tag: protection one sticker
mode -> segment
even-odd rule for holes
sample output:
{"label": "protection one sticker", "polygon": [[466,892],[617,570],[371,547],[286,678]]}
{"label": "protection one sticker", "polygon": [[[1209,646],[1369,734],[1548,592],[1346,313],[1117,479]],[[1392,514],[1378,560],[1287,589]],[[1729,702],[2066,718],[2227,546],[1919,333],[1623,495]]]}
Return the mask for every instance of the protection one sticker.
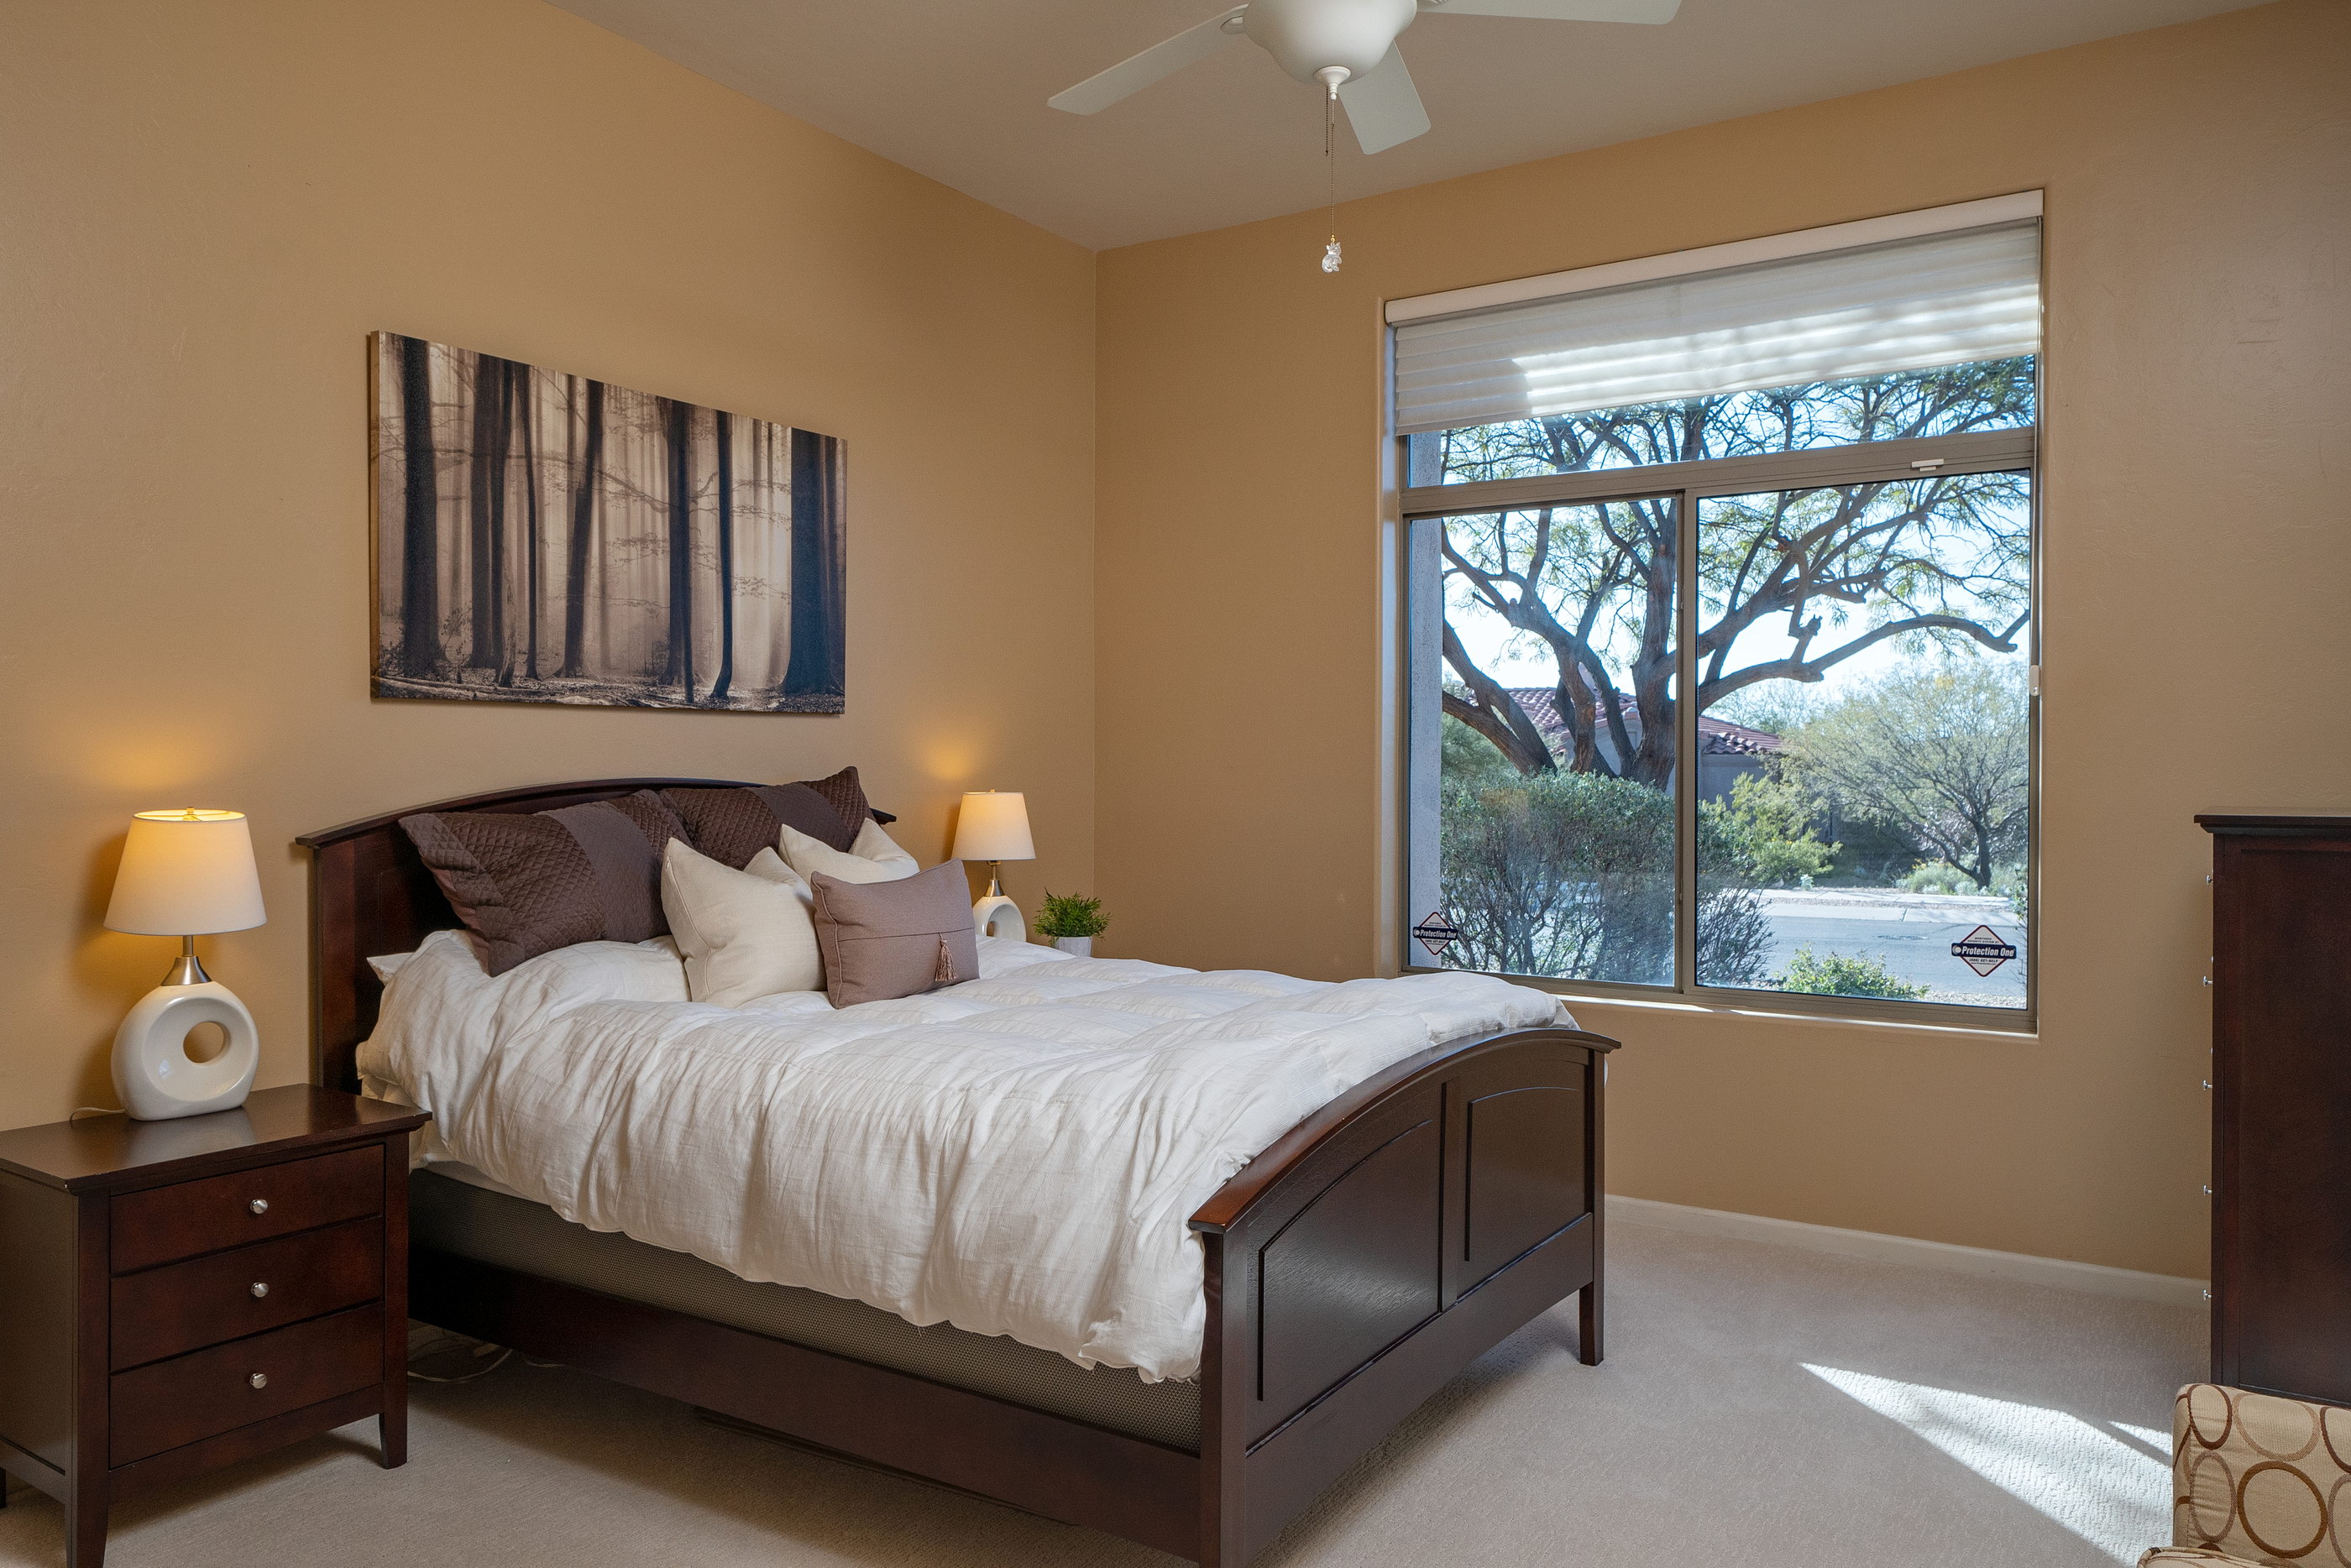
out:
{"label": "protection one sticker", "polygon": [[2018,950],[1988,926],[1979,925],[1965,938],[1951,944],[1952,955],[1960,959],[1980,976],[1988,976],[2003,963],[2018,957]]}
{"label": "protection one sticker", "polygon": [[1433,956],[1441,957],[1445,950],[1460,939],[1460,930],[1441,909],[1434,912],[1412,929],[1412,933]]}

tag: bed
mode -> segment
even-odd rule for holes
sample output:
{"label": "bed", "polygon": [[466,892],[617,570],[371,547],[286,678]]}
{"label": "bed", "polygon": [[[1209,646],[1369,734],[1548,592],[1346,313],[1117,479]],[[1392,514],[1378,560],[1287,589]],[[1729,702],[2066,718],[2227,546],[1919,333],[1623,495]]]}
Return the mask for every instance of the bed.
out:
{"label": "bed", "polygon": [[[942,1324],[921,1328],[858,1301],[731,1275],[710,1262],[564,1218],[457,1166],[417,1175],[410,1311],[415,1318],[687,1402],[726,1419],[1224,1568],[1244,1564],[1331,1481],[1479,1355],[1571,1294],[1579,1295],[1580,1357],[1595,1366],[1602,1355],[1602,1114],[1608,1040],[1571,1027],[1513,1028],[1416,1050],[1322,1103],[1270,1142],[1188,1217],[1198,1248],[1197,1376],[1152,1382],[1112,1366],[1081,1366],[1035,1346]],[[397,824],[411,810],[537,812],[668,787],[709,787],[730,780],[626,779],[550,784],[412,807],[311,835],[315,1082],[358,1091],[357,1051],[374,1029],[382,991],[369,957],[410,951],[455,919]]]}

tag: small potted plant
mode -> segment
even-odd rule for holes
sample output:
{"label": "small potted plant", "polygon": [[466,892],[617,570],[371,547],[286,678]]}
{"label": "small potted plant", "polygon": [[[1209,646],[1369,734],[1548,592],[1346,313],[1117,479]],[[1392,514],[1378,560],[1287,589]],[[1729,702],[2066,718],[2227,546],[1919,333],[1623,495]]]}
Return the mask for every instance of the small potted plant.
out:
{"label": "small potted plant", "polygon": [[1107,920],[1102,912],[1102,899],[1078,895],[1054,895],[1048,890],[1036,922],[1038,932],[1050,939],[1058,950],[1082,957],[1091,956],[1092,940],[1107,928]]}

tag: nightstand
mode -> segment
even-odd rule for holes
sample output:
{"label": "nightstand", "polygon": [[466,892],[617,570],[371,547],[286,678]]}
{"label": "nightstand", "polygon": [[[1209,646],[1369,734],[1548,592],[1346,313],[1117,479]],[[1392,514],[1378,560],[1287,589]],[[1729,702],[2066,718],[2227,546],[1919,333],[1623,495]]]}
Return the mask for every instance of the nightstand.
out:
{"label": "nightstand", "polygon": [[100,1568],[110,1501],[133,1491],[198,1473],[376,1415],[385,1469],[405,1461],[407,1135],[430,1118],[423,1112],[337,1091],[298,1085],[257,1091],[238,1109],[153,1123],[115,1116],[0,1132],[0,1466],[66,1504],[68,1568]]}

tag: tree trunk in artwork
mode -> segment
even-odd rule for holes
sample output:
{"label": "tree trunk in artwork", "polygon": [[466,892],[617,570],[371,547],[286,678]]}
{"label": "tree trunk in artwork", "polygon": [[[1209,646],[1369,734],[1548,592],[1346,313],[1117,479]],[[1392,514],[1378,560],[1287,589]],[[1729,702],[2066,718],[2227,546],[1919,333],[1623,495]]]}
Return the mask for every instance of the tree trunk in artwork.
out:
{"label": "tree trunk in artwork", "polygon": [[734,577],[734,497],[732,416],[723,410],[714,413],[716,477],[716,516],[717,600],[719,628],[718,669],[707,698],[714,706],[726,702],[734,676],[735,591]]}
{"label": "tree trunk in artwork", "polygon": [[402,439],[403,489],[401,670],[408,676],[431,676],[441,661],[439,636],[437,475],[432,425],[433,414],[428,343],[413,337],[394,337],[399,358]]}
{"label": "tree trunk in artwork", "polygon": [[667,461],[667,647],[663,684],[678,686],[687,705],[694,702],[695,674],[692,658],[692,424],[693,406],[672,400],[661,400]]}
{"label": "tree trunk in artwork", "polygon": [[472,369],[471,438],[467,453],[470,628],[466,663],[469,668],[495,668],[497,578],[492,514],[496,471],[490,456],[503,423],[501,359],[479,355]]}
{"label": "tree trunk in artwork", "polygon": [[507,515],[517,373],[522,368],[515,362],[500,358],[486,361],[496,402],[490,449],[476,459],[487,470],[489,492],[489,656],[484,666],[496,670],[498,685],[512,686],[514,674],[509,608],[510,584]]}
{"label": "tree trunk in artwork", "polygon": [[518,421],[522,436],[526,548],[525,613],[526,617],[524,679],[535,684],[541,679],[539,661],[543,543],[536,442],[538,371],[523,366],[518,389]]}
{"label": "tree trunk in artwork", "polygon": [[790,651],[782,690],[786,699],[840,698],[844,691],[845,586],[841,441],[798,429],[790,431]]}
{"label": "tree trunk in artwork", "polygon": [[585,648],[586,597],[595,495],[601,480],[604,437],[604,384],[597,379],[586,382],[585,428],[582,456],[576,473],[566,557],[565,644],[560,675],[571,678],[582,677]]}

